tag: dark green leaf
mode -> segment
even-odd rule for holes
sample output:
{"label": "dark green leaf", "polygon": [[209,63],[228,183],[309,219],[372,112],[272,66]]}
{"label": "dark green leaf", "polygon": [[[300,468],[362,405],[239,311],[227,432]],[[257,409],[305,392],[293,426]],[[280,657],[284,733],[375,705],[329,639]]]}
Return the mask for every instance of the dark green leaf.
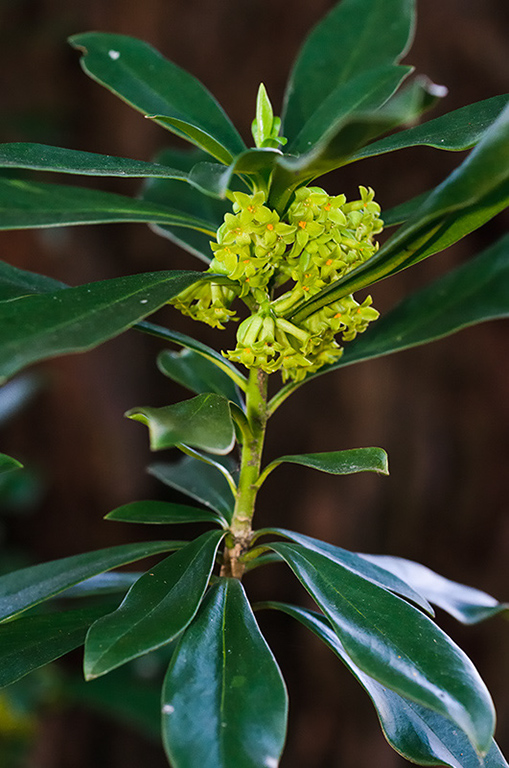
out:
{"label": "dark green leaf", "polygon": [[286,604],[270,602],[261,606],[283,611],[296,619],[313,632],[343,661],[367,692],[375,706],[385,736],[392,747],[404,757],[415,763],[425,765],[446,765],[452,768],[507,768],[507,763],[494,741],[484,759],[479,757],[463,733],[456,728],[448,719],[395,693],[368,676],[353,663],[339,640],[324,617],[311,611]]}
{"label": "dark green leaf", "polygon": [[234,579],[221,579],[209,592],[196,618],[186,631],[172,659],[163,687],[163,737],[168,758],[174,768],[194,768],[198,765],[206,765],[210,768],[276,768],[284,744],[287,713],[287,695],[281,674],[272,654],[258,627],[240,582]]}
{"label": "dark green leaf", "polygon": [[106,515],[104,519],[109,520],[134,523],[165,524],[199,522],[207,522],[216,524],[225,522],[223,517],[209,510],[173,503],[151,500],[153,501],[139,501],[130,503],[117,508]]}
{"label": "dark green leaf", "polygon": [[215,234],[214,226],[193,216],[149,202],[113,193],[66,185],[51,184],[0,177],[0,230],[122,222],[140,222],[194,228],[210,236]]}
{"label": "dark green leaf", "polygon": [[0,577],[0,621],[18,614],[29,608],[62,592],[66,589],[95,575],[144,558],[180,548],[184,542],[162,541],[122,545],[69,557],[22,569]]}
{"label": "dark green leaf", "polygon": [[137,407],[124,414],[129,418],[141,422],[149,428],[151,449],[155,451],[185,444],[215,454],[226,455],[231,451],[235,443],[235,432],[228,401],[224,396],[211,393],[206,393],[178,403],[162,407]]}
{"label": "dark green leaf", "polygon": [[[369,564],[375,567],[366,567],[368,560],[357,554],[311,537],[292,531],[280,528],[263,529],[263,535],[270,533],[282,536],[313,552],[316,552],[341,565],[361,577],[384,589],[410,600],[430,614],[434,615],[433,609],[423,593],[411,583],[399,575],[394,573],[375,562]],[[262,534],[259,530],[258,535]]]}
{"label": "dark green leaf", "polygon": [[274,543],[269,546],[284,558],[327,617],[352,660],[362,671],[397,693],[448,718],[463,730],[479,754],[485,754],[491,746],[495,721],[494,708],[488,692],[478,673],[466,655],[424,614],[404,601],[318,553],[306,550],[296,544]]}
{"label": "dark green leaf", "polygon": [[16,268],[4,262],[0,262],[0,301],[4,301],[32,294],[45,293],[55,291],[68,286],[52,278],[41,275]]}
{"label": "dark green leaf", "polygon": [[[207,89],[193,76],[166,59],[150,45],[134,38],[116,34],[90,32],[72,36],[69,40],[72,46],[84,52],[81,61],[84,71],[136,109],[147,115],[162,115],[189,123],[214,138],[231,157],[246,148],[242,139],[221,107]],[[181,128],[173,127],[174,133],[185,138],[187,134]],[[155,118],[158,123],[165,124]]]}
{"label": "dark green leaf", "polygon": [[131,588],[117,610],[95,622],[90,629],[86,638],[84,668],[86,680],[93,679],[129,661],[170,642],[189,624],[196,612],[206,590],[215,561],[218,548],[224,535],[223,531],[211,531],[202,535],[143,575]]}
{"label": "dark green leaf", "polygon": [[411,585],[431,602],[447,612],[459,621],[465,624],[474,624],[498,614],[509,610],[509,604],[499,603],[495,598],[480,590],[450,580],[436,573],[422,564],[394,556],[374,555],[361,554],[367,561],[387,570]]}
{"label": "dark green leaf", "polygon": [[71,598],[94,597],[112,594],[125,593],[142,574],[139,572],[108,572],[99,574],[83,581],[58,594],[55,598],[67,600]]}
{"label": "dark green leaf", "polygon": [[390,209],[383,211],[383,219],[385,228],[404,223],[415,214],[428,196],[429,196],[430,192],[425,192],[414,197]]}
{"label": "dark green leaf", "polygon": [[302,126],[337,87],[363,72],[396,62],[404,55],[413,37],[414,17],[414,2],[410,0],[342,0],[319,23],[311,32],[298,55],[289,79],[285,96],[284,122],[283,134],[292,141]]}
{"label": "dark green leaf", "polygon": [[22,468],[23,466],[20,462],[13,458],[5,454],[0,453],[0,475]]}
{"label": "dark green leaf", "polygon": [[158,355],[157,362],[160,371],[173,380],[190,390],[198,394],[212,392],[222,395],[242,408],[244,404],[237,387],[229,376],[213,362],[202,355],[189,349],[185,349],[179,352],[164,350]]}
{"label": "dark green leaf", "polygon": [[148,117],[178,135],[184,136],[199,148],[226,165],[230,163],[232,159],[232,154],[209,134],[195,125],[183,120],[163,115],[148,115]]}
{"label": "dark green leaf", "polygon": [[185,288],[202,277],[200,273],[191,272],[163,271],[154,273],[127,276],[44,294],[26,296],[0,304],[0,377],[9,377],[28,364],[57,355],[88,350],[121,333],[143,318],[156,310]]}
{"label": "dark green leaf", "polygon": [[87,630],[91,624],[106,613],[112,606],[97,606],[72,611],[23,617],[0,625],[0,688],[9,685],[34,670],[61,657],[84,643]]}
{"label": "dark green leaf", "polygon": [[351,474],[366,471],[375,472],[388,475],[388,456],[383,449],[372,447],[320,453],[296,455],[285,455],[271,462],[264,470],[260,478],[260,484],[272,470],[283,463],[291,463],[313,468],[326,473],[341,475]]}
{"label": "dark green leaf", "polygon": [[206,506],[215,511],[230,522],[235,501],[228,482],[218,468],[192,457],[186,457],[180,461],[173,464],[154,464],[149,467],[149,472],[165,484],[187,495]]}

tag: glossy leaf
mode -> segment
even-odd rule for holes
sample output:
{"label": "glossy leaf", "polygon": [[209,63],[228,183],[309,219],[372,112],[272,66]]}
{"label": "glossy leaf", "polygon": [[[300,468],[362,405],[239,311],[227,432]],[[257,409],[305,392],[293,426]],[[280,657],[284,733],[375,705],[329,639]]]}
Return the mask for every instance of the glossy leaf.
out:
{"label": "glossy leaf", "polygon": [[487,619],[502,612],[509,611],[509,604],[500,603],[494,598],[481,590],[452,581],[438,574],[422,564],[399,557],[380,555],[371,555],[361,554],[367,561],[387,570],[414,587],[418,592],[426,597],[430,602],[446,611],[459,621],[465,624],[474,624]]}
{"label": "glossy leaf", "polygon": [[99,574],[91,577],[73,586],[58,594],[55,598],[65,600],[74,598],[93,597],[108,595],[113,594],[126,593],[136,580],[142,575],[141,572],[123,572],[108,572]]}
{"label": "glossy leaf", "polygon": [[59,658],[83,644],[89,626],[112,607],[95,606],[79,610],[22,617],[0,625],[0,688],[11,684],[36,669]]}
{"label": "glossy leaf", "polygon": [[223,396],[243,408],[244,404],[237,388],[231,378],[220,368],[215,363],[194,351],[189,349],[185,349],[179,352],[164,350],[160,353],[157,359],[158,368],[164,374],[186,388],[198,394],[212,392]]}
{"label": "glossy leaf", "polygon": [[404,601],[318,553],[306,550],[296,544],[274,543],[269,546],[284,558],[327,617],[354,663],[363,671],[388,688],[450,719],[463,731],[479,754],[485,754],[491,746],[495,721],[494,708],[488,692],[476,669],[460,648],[425,615]]}
{"label": "glossy leaf", "polygon": [[[357,554],[317,539],[293,531],[277,528],[263,529],[263,536],[269,533],[278,535],[290,540],[310,551],[318,553],[376,585],[382,588],[411,601],[433,616],[434,612],[430,604],[421,591],[410,584],[403,577],[388,570],[375,562],[372,563],[367,559]],[[374,567],[365,567],[368,563]],[[262,534],[259,530],[258,535]]]}
{"label": "glossy leaf", "polygon": [[[189,123],[214,138],[231,157],[246,148],[238,132],[210,92],[192,75],[166,59],[150,45],[134,38],[117,34],[90,32],[76,35],[69,39],[72,46],[83,51],[81,65],[85,72],[132,106],[146,115],[162,115]],[[180,128],[172,127],[173,132],[185,139],[186,133]],[[165,126],[156,116],[155,121]]]}
{"label": "glossy leaf", "polygon": [[18,469],[21,469],[23,466],[20,462],[13,458],[5,454],[0,453],[0,475],[11,472]]}
{"label": "glossy leaf", "polygon": [[296,60],[287,85],[283,122],[283,133],[291,142],[303,125],[338,86],[351,80],[354,75],[396,62],[404,55],[413,37],[414,17],[414,2],[410,0],[342,0],[319,22],[306,39]]}
{"label": "glossy leaf", "polygon": [[509,105],[486,132],[483,138],[461,165],[427,197],[416,212],[382,247],[379,252],[364,264],[296,308],[291,314],[292,319],[298,322],[332,301],[398,272],[443,249],[478,227],[509,204]]}
{"label": "glossy leaf", "polygon": [[198,765],[206,765],[210,768],[276,768],[284,744],[287,713],[287,697],[284,683],[275,660],[257,625],[241,584],[236,579],[221,579],[209,592],[197,616],[185,633],[172,659],[163,687],[163,737],[168,758],[174,768],[194,768]]}
{"label": "glossy leaf", "polygon": [[180,461],[170,464],[152,464],[149,468],[149,473],[165,484],[189,496],[205,506],[215,511],[230,522],[235,501],[229,485],[225,478],[218,468],[202,462],[195,458],[186,457]]}
{"label": "glossy leaf", "polygon": [[132,409],[125,414],[129,418],[141,422],[149,428],[151,449],[155,451],[185,444],[215,454],[225,455],[231,451],[235,442],[235,432],[228,401],[224,396],[211,393],[206,393],[178,403],[162,407],[139,407]]}
{"label": "glossy leaf", "polygon": [[0,177],[0,230],[20,229],[102,223],[129,222],[138,222],[169,225],[192,228],[213,236],[216,230],[211,224],[188,214],[141,200],[114,193],[67,185],[52,184]]}
{"label": "glossy leaf", "polygon": [[201,277],[200,273],[193,272],[164,271],[153,273],[127,276],[44,294],[26,296],[0,304],[0,377],[6,378],[31,363],[58,355],[88,350],[121,333],[163,305],[178,293]]}
{"label": "glossy leaf", "polygon": [[367,692],[375,707],[385,736],[389,743],[397,752],[410,761],[424,765],[446,765],[452,768],[507,768],[508,764],[493,741],[485,758],[480,758],[472,747],[465,735],[454,726],[448,719],[397,694],[367,675],[355,665],[346,652],[341,642],[323,616],[303,608],[280,603],[270,602],[261,606],[282,611],[296,619],[313,632],[343,661]]}
{"label": "glossy leaf", "polygon": [[368,145],[355,153],[351,160],[353,161],[405,148],[419,146],[427,146],[442,150],[455,151],[468,149],[476,145],[481,139],[486,131],[498,117],[506,106],[509,100],[508,95],[499,95],[458,109],[422,124],[394,134]]}
{"label": "glossy leaf", "polygon": [[180,548],[184,543],[173,541],[160,541],[123,545],[73,556],[25,568],[0,577],[0,621],[18,614],[93,576],[144,558]]}
{"label": "glossy leaf", "polygon": [[148,115],[148,117],[178,135],[184,136],[199,148],[218,160],[222,163],[228,165],[232,159],[232,154],[227,150],[210,134],[195,125],[183,120],[163,115]]}
{"label": "glossy leaf", "polygon": [[224,518],[213,511],[184,505],[154,500],[133,502],[117,508],[106,515],[104,519],[109,520],[132,523],[165,524],[199,522],[217,523],[224,524]]}
{"label": "glossy leaf", "polygon": [[0,261],[0,301],[8,301],[12,299],[31,294],[45,293],[55,291],[68,286],[52,278],[41,275],[14,267],[4,262]]}
{"label": "glossy leaf", "polygon": [[337,475],[344,475],[367,471],[375,472],[388,475],[388,457],[384,449],[372,447],[320,453],[282,456],[270,463],[263,471],[260,478],[260,485],[271,471],[283,463],[290,463],[312,468],[324,472]]}
{"label": "glossy leaf", "polygon": [[117,610],[95,622],[89,630],[85,645],[84,671],[87,680],[93,679],[129,661],[170,642],[188,625],[197,611],[208,584],[220,542],[224,535],[223,531],[212,531],[204,534],[152,568],[135,582]]}

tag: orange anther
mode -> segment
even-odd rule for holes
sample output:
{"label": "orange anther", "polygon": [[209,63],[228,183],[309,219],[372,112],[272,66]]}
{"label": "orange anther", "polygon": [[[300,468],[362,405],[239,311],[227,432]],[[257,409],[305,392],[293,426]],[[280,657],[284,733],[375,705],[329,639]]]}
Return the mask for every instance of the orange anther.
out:
{"label": "orange anther", "polygon": [[331,205],[329,204],[327,204],[323,206],[325,211],[329,211],[331,209]]}
{"label": "orange anther", "polygon": [[327,267],[328,266],[332,265],[333,261],[332,259],[328,259],[326,262]]}
{"label": "orange anther", "polygon": [[306,221],[302,220],[298,222],[298,226],[302,228],[303,230],[306,227],[307,223]]}
{"label": "orange anther", "polygon": [[267,225],[267,229],[271,231],[274,229],[274,225],[270,223]]}

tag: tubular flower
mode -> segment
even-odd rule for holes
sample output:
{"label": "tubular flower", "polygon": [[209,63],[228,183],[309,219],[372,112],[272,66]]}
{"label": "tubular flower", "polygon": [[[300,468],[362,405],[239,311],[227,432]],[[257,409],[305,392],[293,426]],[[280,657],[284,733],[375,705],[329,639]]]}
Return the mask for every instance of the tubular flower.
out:
{"label": "tubular flower", "polygon": [[[219,328],[230,319],[237,319],[230,307],[235,297],[244,299],[254,312],[238,327],[236,349],[222,353],[230,360],[271,373],[280,370],[283,378],[299,381],[323,366],[337,361],[344,350],[335,338],[340,333],[342,342],[351,340],[379,316],[368,296],[361,305],[350,295],[323,307],[297,325],[286,319],[296,304],[313,296],[357,267],[376,253],[379,245],[374,238],[383,228],[379,205],[375,202],[372,188],[359,187],[360,199],[348,202],[344,195],[330,196],[320,187],[302,187],[297,190],[283,221],[277,212],[267,206],[265,194],[261,191],[251,195],[239,192],[233,193],[233,213],[227,213],[211,247],[214,255],[207,272],[224,275],[231,281],[227,286],[212,282],[198,283],[185,290],[170,302],[185,314]],[[287,290],[274,299],[274,287],[287,285]]]}

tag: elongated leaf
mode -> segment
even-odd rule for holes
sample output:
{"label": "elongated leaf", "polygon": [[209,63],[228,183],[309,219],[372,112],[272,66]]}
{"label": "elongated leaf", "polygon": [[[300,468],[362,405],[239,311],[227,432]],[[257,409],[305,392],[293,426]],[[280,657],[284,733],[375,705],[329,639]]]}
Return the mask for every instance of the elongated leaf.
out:
{"label": "elongated leaf", "polygon": [[495,720],[493,704],[486,688],[470,660],[429,618],[404,601],[318,553],[305,550],[297,544],[277,543],[269,545],[284,558],[327,617],[352,660],[361,670],[392,690],[450,719],[463,731],[479,754],[485,754],[491,746]]}
{"label": "elongated leaf", "polygon": [[130,503],[117,508],[106,515],[104,519],[123,522],[157,524],[165,524],[199,522],[218,523],[223,524],[225,521],[223,517],[212,511],[189,506],[161,501],[150,500],[152,501],[139,501]]}
{"label": "elongated leaf", "polygon": [[[380,565],[354,553],[331,544],[290,530],[278,528],[263,529],[263,535],[269,533],[279,535],[311,551],[316,552],[378,586],[411,601],[433,616],[434,612],[425,595],[400,575],[396,574]],[[367,562],[374,567],[366,568]]]}
{"label": "elongated leaf", "polygon": [[233,158],[231,153],[227,150],[211,135],[197,126],[183,120],[163,115],[149,115],[148,117],[163,126],[167,128],[178,135],[184,136],[199,148],[218,160],[222,163],[228,165]]}
{"label": "elongated leaf", "polygon": [[298,55],[289,79],[285,96],[284,122],[283,134],[291,140],[295,137],[303,124],[308,120],[334,89],[362,72],[399,61],[406,51],[413,37],[414,17],[414,3],[410,0],[342,0],[319,23],[311,32]]}
{"label": "elongated leaf", "polygon": [[92,623],[111,609],[111,605],[107,607],[103,605],[65,612],[23,617],[0,625],[0,688],[11,684],[36,669],[61,657],[84,643],[87,630]]}
{"label": "elongated leaf", "polygon": [[[223,110],[207,89],[193,76],[166,59],[150,45],[134,38],[116,34],[90,32],[72,36],[69,41],[73,47],[83,51],[81,65],[85,72],[136,109],[147,115],[163,115],[192,124],[215,139],[231,157],[246,148],[240,136]],[[176,134],[185,138],[187,134],[181,129],[171,127]],[[165,126],[156,116],[155,120]]]}
{"label": "elongated leaf", "polygon": [[46,276],[19,269],[8,264],[0,261],[0,301],[5,301],[31,294],[45,293],[54,291],[67,287],[65,284]]}
{"label": "elongated leaf", "polygon": [[198,394],[212,392],[223,396],[243,409],[244,403],[237,387],[229,376],[213,362],[190,349],[185,349],[179,352],[173,352],[169,350],[162,350],[157,359],[158,369],[170,378],[188,389]]}
{"label": "elongated leaf", "polygon": [[202,462],[195,458],[186,457],[180,461],[173,464],[152,464],[149,468],[149,473],[165,484],[187,495],[223,516],[227,521],[231,521],[234,505],[234,498],[229,485],[224,476],[216,467]]}
{"label": "elongated leaf", "polygon": [[74,598],[93,597],[123,593],[125,594],[135,581],[142,575],[141,572],[124,572],[108,572],[99,574],[91,577],[75,585],[56,595],[56,599],[62,599],[66,600]]}
{"label": "elongated leaf", "polygon": [[394,134],[364,147],[353,155],[351,161],[357,160],[405,148],[417,146],[427,146],[442,150],[455,151],[468,149],[476,145],[481,139],[486,131],[498,117],[506,106],[509,100],[509,95],[500,95],[458,109],[422,124]]}
{"label": "elongated leaf", "polygon": [[494,741],[485,758],[480,758],[472,747],[465,735],[454,726],[449,720],[434,712],[403,697],[383,686],[360,670],[349,657],[340,641],[325,618],[315,612],[285,604],[270,602],[260,606],[280,610],[295,618],[319,637],[346,665],[362,685],[370,697],[376,709],[385,736],[391,746],[404,757],[417,764],[430,765],[446,765],[452,768],[507,768],[507,763]]}
{"label": "elongated leaf", "polygon": [[172,659],[163,687],[163,737],[168,758],[174,768],[193,768],[197,765],[206,765],[210,768],[276,768],[284,744],[287,712],[287,695],[281,674],[272,654],[258,627],[240,582],[234,579],[221,579],[210,591],[195,619],[185,633]]}
{"label": "elongated leaf", "polygon": [[225,397],[212,393],[208,393],[171,405],[157,408],[151,407],[138,407],[130,410],[124,415],[149,426],[151,450],[155,451],[176,446],[182,443],[214,454],[225,455],[231,451],[235,442],[235,432],[228,401]]}
{"label": "elongated leaf", "polygon": [[422,205],[431,192],[425,192],[414,197],[383,212],[383,219],[385,228],[394,226],[405,222],[415,215],[415,214]]}
{"label": "elongated leaf", "polygon": [[108,570],[151,556],[180,548],[184,543],[173,541],[160,541],[123,545],[73,556],[22,569],[0,577],[0,621],[16,615],[80,582]]}
{"label": "elongated leaf", "polygon": [[132,659],[149,652],[171,641],[188,625],[197,611],[208,584],[220,542],[224,535],[223,531],[212,531],[202,535],[175,554],[167,558],[137,580],[117,610],[95,622],[90,629],[86,638],[84,666],[86,680],[100,676]]}
{"label": "elongated leaf", "polygon": [[446,611],[459,621],[465,624],[474,624],[498,614],[509,610],[509,604],[500,603],[494,598],[481,590],[452,581],[438,574],[420,563],[393,556],[360,554],[367,561],[386,569],[412,586],[432,603]]}
{"label": "elongated leaf", "polygon": [[0,475],[6,473],[22,468],[23,466],[20,462],[13,458],[5,454],[0,454]]}
{"label": "elongated leaf", "polygon": [[26,296],[0,304],[0,377],[6,378],[31,363],[58,355],[88,350],[121,333],[143,318],[156,310],[185,288],[201,278],[200,273],[192,272],[164,271],[155,273],[127,276],[44,294]]}
{"label": "elongated leaf", "polygon": [[72,186],[42,183],[0,177],[0,230],[122,222],[138,222],[173,225],[179,227],[189,227],[211,235],[215,234],[215,229],[212,225],[193,216],[155,204],[113,193]]}
{"label": "elongated leaf", "polygon": [[385,451],[379,448],[361,448],[339,451],[297,455],[285,455],[271,462],[264,470],[260,478],[260,484],[272,470],[283,463],[291,463],[316,469],[323,472],[340,475],[351,474],[366,471],[375,472],[388,475],[388,457]]}

